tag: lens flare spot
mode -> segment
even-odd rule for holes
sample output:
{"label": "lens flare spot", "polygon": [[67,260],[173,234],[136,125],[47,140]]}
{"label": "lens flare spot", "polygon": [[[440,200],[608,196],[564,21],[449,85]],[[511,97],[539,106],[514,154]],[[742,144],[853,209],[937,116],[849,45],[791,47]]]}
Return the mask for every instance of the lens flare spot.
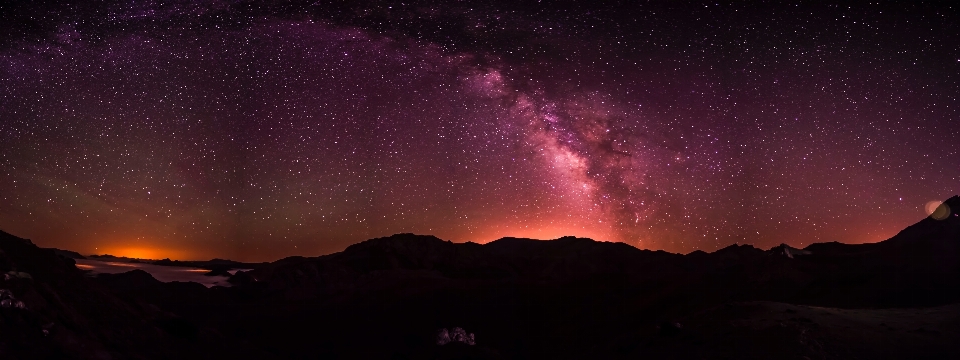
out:
{"label": "lens flare spot", "polygon": [[925,207],[925,211],[928,216],[936,220],[943,220],[950,216],[951,211],[948,205],[940,201],[931,201],[926,203]]}

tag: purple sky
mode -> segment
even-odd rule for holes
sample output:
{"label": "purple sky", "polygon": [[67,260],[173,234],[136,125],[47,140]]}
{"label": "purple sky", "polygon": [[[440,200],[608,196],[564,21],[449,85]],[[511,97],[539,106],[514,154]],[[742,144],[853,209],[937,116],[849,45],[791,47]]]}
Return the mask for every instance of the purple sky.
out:
{"label": "purple sky", "polygon": [[914,4],[875,6],[700,4],[654,3],[618,6],[472,2],[364,2],[333,7],[293,1],[284,6],[222,1],[174,5],[140,1],[114,5],[24,3],[3,6],[0,69],[0,228],[44,246],[149,258],[262,260],[336,252],[357,241],[402,232],[432,234],[446,240],[484,242],[505,236],[547,238],[574,235],[675,252],[710,251],[737,242],[768,248],[783,242],[799,248],[813,242],[836,241],[854,243],[880,241],[924,217],[925,204],[960,193],[960,101],[960,17],[956,8]]}

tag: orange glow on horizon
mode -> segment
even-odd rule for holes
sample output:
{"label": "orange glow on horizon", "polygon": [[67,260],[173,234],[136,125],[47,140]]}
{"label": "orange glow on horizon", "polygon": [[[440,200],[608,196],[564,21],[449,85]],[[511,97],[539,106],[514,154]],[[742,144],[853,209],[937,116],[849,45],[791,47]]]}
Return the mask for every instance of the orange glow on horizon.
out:
{"label": "orange glow on horizon", "polygon": [[142,259],[155,260],[167,258],[180,260],[183,257],[184,251],[168,249],[141,247],[118,247],[114,248],[100,249],[101,254],[107,254],[119,257],[124,257],[136,259]]}

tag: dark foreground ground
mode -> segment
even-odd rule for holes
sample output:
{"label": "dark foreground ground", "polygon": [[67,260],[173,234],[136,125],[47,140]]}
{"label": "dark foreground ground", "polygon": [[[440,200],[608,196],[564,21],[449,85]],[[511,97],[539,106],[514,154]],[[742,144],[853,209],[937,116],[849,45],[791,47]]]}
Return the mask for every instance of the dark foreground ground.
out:
{"label": "dark foreground ground", "polygon": [[[946,201],[951,215],[940,220],[927,218],[882,243],[857,245],[834,243],[814,244],[803,249],[782,246],[767,250],[735,245],[710,253],[674,254],[641,250],[626,245],[569,237],[548,241],[506,238],[487,244],[455,244],[429,236],[401,234],[356,244],[339,253],[318,257],[295,257],[264,264],[242,264],[219,260],[167,265],[209,267],[222,276],[230,266],[250,268],[229,278],[233,287],[208,287],[192,282],[160,282],[144,271],[92,276],[74,266],[76,253],[38,248],[27,240],[0,232],[0,359],[167,359],[198,358],[253,359],[517,359],[536,358],[841,359],[960,358],[960,266],[960,197]],[[473,345],[458,341],[437,345],[437,332],[457,328],[473,334]]]}

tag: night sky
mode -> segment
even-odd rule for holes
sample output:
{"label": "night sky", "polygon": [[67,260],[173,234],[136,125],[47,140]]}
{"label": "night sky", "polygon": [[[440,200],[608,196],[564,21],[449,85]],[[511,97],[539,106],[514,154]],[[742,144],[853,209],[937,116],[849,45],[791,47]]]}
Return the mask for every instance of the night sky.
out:
{"label": "night sky", "polygon": [[341,250],[355,242],[406,231],[458,242],[486,242],[507,236],[547,239],[572,235],[682,253],[747,243],[766,249],[783,242],[798,247],[825,241],[856,243],[881,241],[924,217],[928,203],[960,193],[960,11],[955,7],[922,4],[822,5],[817,2],[755,4],[652,2],[602,5],[519,1],[353,2],[331,6],[321,2],[189,1],[45,2],[17,1],[0,6],[0,229],[47,247],[148,258],[270,260],[292,255],[316,256]]}

